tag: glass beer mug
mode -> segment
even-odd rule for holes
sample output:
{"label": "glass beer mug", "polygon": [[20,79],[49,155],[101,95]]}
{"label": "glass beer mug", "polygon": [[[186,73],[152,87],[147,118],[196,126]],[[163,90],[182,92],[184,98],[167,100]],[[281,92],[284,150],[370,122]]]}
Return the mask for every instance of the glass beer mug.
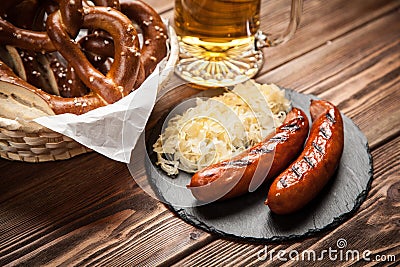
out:
{"label": "glass beer mug", "polygon": [[260,48],[282,44],[291,38],[296,30],[301,18],[303,0],[292,0],[290,23],[285,33],[280,36],[272,37],[259,31],[260,21],[260,10],[261,0],[175,0],[174,28],[178,36],[180,51],[179,61],[175,70],[176,74],[188,82],[207,87],[219,87],[235,85],[254,77],[263,65],[263,54]]}

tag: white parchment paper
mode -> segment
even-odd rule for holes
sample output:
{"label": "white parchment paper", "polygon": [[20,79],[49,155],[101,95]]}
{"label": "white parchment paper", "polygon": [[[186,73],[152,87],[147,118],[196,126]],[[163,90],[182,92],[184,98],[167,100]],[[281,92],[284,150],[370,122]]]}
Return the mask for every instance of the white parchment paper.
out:
{"label": "white parchment paper", "polygon": [[131,153],[135,146],[139,137],[143,131],[154,106],[158,91],[164,86],[166,82],[173,73],[174,67],[178,58],[179,48],[175,31],[169,25],[168,30],[169,37],[168,44],[168,56],[160,62],[154,71],[144,82],[139,88],[117,102],[111,105],[101,107],[81,115],[70,114],[70,113],[37,118],[34,121],[54,131],[69,137],[89,148],[114,160],[126,163],[130,162]]}
{"label": "white parchment paper", "polygon": [[67,136],[87,147],[114,160],[126,163],[130,162],[130,155],[136,143],[146,124],[154,105],[158,90],[160,77],[159,65],[154,71],[138,89],[114,104],[98,108],[81,115],[77,115],[68,113],[53,116],[41,117],[34,120],[36,122],[54,131]]}

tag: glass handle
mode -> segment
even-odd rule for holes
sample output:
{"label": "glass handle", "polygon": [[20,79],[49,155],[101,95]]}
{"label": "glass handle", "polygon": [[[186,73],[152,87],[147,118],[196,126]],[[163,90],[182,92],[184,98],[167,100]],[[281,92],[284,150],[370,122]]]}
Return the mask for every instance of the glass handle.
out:
{"label": "glass handle", "polygon": [[256,47],[260,49],[260,48],[277,46],[286,42],[292,38],[299,25],[301,17],[303,6],[303,0],[292,0],[291,5],[290,21],[288,26],[284,34],[276,36],[272,36],[261,31],[258,31],[256,35]]}

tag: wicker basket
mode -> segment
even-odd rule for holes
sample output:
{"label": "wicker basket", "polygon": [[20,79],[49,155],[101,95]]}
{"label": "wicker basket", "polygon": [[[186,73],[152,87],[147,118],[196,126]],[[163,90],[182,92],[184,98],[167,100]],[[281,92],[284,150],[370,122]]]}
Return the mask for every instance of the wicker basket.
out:
{"label": "wicker basket", "polygon": [[83,146],[72,139],[63,135],[50,130],[38,132],[39,133],[27,133],[23,131],[17,131],[0,128],[0,156],[5,159],[29,162],[40,162],[60,160],[68,159],[74,156],[85,153],[90,152],[91,150]]}
{"label": "wicker basket", "polygon": [[[0,125],[0,157],[5,159],[29,162],[42,162],[68,159],[75,156],[92,151],[88,148],[68,137],[37,124],[35,124],[33,128],[29,127],[24,128],[33,130],[17,130],[12,126],[9,127]],[[179,47],[176,34],[173,28],[166,22],[168,29],[169,39],[167,44],[169,48],[167,60],[162,68],[163,69],[159,86],[159,90],[165,85],[173,73],[173,69],[178,58],[179,51]],[[20,122],[15,121],[18,125]]]}

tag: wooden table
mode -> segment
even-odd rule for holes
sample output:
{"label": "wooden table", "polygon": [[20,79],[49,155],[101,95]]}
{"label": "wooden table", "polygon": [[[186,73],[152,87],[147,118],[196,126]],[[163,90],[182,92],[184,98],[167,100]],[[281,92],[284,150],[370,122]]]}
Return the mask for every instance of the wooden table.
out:
{"label": "wooden table", "polygon": [[[0,160],[0,265],[80,265],[139,266],[172,265],[181,266],[282,265],[308,265],[312,264],[328,266],[341,265],[397,265],[400,260],[400,135],[400,0],[334,0],[330,1],[306,0],[301,25],[294,39],[282,46],[265,50],[266,60],[265,66],[256,78],[258,82],[273,82],[300,92],[314,94],[333,102],[360,127],[367,137],[373,158],[374,178],[368,197],[356,214],[336,228],[305,239],[293,242],[259,244],[238,242],[207,233],[187,224],[177,217],[160,202],[150,197],[136,185],[125,164],[115,162],[96,153],[89,153],[69,160],[39,164],[32,164]],[[298,251],[313,250],[319,253],[330,248],[335,249],[340,238],[347,240],[347,248],[360,251],[370,250],[372,262],[333,261],[326,256],[319,262],[301,261],[282,261],[275,252],[273,260],[259,258],[260,252],[266,248],[270,251],[274,250]],[[265,1],[262,7],[262,29],[278,31],[284,28],[288,19],[289,0]],[[173,0],[148,0],[164,17],[171,18],[173,14]],[[380,263],[376,257],[387,258]]]}

